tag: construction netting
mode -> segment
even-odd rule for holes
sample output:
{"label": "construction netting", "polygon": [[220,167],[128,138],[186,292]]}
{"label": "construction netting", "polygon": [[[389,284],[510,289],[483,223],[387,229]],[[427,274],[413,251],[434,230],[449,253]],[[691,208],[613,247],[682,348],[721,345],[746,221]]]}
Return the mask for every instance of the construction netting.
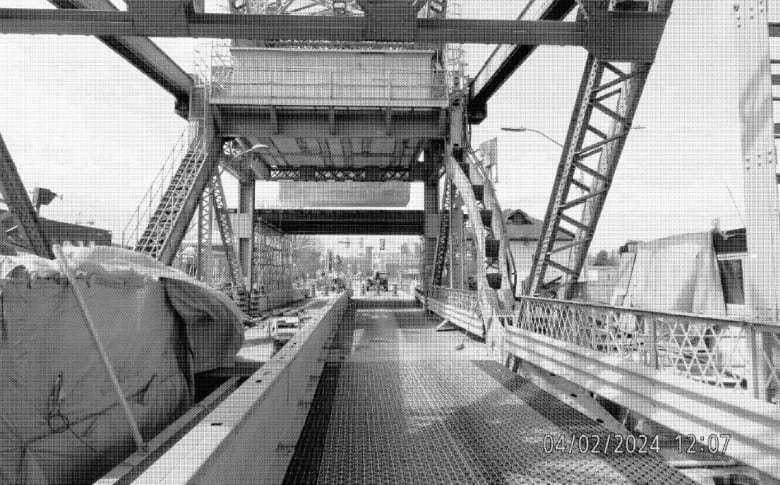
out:
{"label": "construction netting", "polygon": [[[29,255],[16,257],[0,257],[0,443],[0,483],[35,484],[91,483],[136,450],[130,428],[111,384],[110,378],[90,337],[73,289],[55,262]],[[148,440],[172,422],[193,404],[195,373],[230,364],[244,341],[240,311],[229,298],[145,255],[111,247],[71,248],[65,250],[67,261],[76,276],[100,338],[142,434]]]}

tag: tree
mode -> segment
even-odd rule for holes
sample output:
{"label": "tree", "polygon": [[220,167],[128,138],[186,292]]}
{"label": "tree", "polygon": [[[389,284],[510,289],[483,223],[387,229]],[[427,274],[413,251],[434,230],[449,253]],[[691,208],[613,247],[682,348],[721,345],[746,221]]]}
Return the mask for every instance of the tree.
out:
{"label": "tree", "polygon": [[605,250],[601,250],[597,253],[594,263],[593,261],[593,266],[608,266],[610,263],[609,253]]}

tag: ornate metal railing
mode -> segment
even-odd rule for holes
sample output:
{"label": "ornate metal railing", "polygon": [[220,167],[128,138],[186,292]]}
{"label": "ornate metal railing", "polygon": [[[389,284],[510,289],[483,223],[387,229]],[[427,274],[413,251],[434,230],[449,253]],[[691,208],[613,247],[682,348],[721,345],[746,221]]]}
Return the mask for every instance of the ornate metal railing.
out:
{"label": "ornate metal railing", "polygon": [[[506,325],[564,342],[592,351],[677,375],[715,387],[777,404],[780,399],[780,327],[753,323],[740,320],[679,313],[653,311],[580,302],[573,302],[530,297],[521,297],[514,313],[505,315],[493,314],[492,318],[500,319]],[[476,292],[434,287],[428,296],[444,303],[460,307],[477,303]]]}
{"label": "ornate metal railing", "polygon": [[742,392],[777,404],[780,395],[780,328],[737,320],[678,313],[649,311],[637,309],[527,297],[521,299],[519,309],[510,321],[510,325],[605,354],[676,374],[720,388]]}
{"label": "ornate metal railing", "polygon": [[479,304],[477,292],[467,290],[451,289],[439,286],[432,286],[428,296],[450,306],[473,313],[478,319],[479,311]]}

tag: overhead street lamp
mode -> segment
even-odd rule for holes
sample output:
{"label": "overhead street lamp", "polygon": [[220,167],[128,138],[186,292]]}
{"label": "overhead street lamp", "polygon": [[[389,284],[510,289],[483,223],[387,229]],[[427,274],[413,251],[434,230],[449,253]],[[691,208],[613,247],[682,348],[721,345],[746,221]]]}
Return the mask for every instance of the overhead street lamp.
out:
{"label": "overhead street lamp", "polygon": [[[564,148],[563,144],[552,138],[543,132],[538,130],[526,127],[502,127],[501,130],[508,132],[531,132],[539,134],[558,146]],[[632,130],[639,130],[646,128],[643,126],[634,126],[629,129]]]}
{"label": "overhead street lamp", "polygon": [[562,148],[564,148],[563,144],[562,144],[541,131],[525,127],[509,128],[511,127],[502,127],[501,130],[508,132],[531,132],[536,133],[548,139],[548,140]]}
{"label": "overhead street lamp", "polygon": [[258,143],[250,148],[242,151],[238,153],[231,157],[228,161],[228,163],[233,161],[247,154],[256,151],[254,150],[269,148],[268,146],[264,144]]}

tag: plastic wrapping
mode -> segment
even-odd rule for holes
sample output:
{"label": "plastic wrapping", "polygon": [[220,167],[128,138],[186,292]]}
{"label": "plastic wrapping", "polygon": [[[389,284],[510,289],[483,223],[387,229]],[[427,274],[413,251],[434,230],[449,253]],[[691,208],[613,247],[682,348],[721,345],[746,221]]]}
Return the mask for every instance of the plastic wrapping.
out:
{"label": "plastic wrapping", "polygon": [[[72,289],[55,262],[30,255],[0,258],[0,403],[0,483],[91,483],[135,449],[130,428],[87,330]],[[146,256],[114,247],[66,248],[69,266],[74,270],[96,324],[98,333],[145,440],[151,438],[179,416],[192,404],[194,374],[229,362],[244,342],[240,313],[229,298]]]}

